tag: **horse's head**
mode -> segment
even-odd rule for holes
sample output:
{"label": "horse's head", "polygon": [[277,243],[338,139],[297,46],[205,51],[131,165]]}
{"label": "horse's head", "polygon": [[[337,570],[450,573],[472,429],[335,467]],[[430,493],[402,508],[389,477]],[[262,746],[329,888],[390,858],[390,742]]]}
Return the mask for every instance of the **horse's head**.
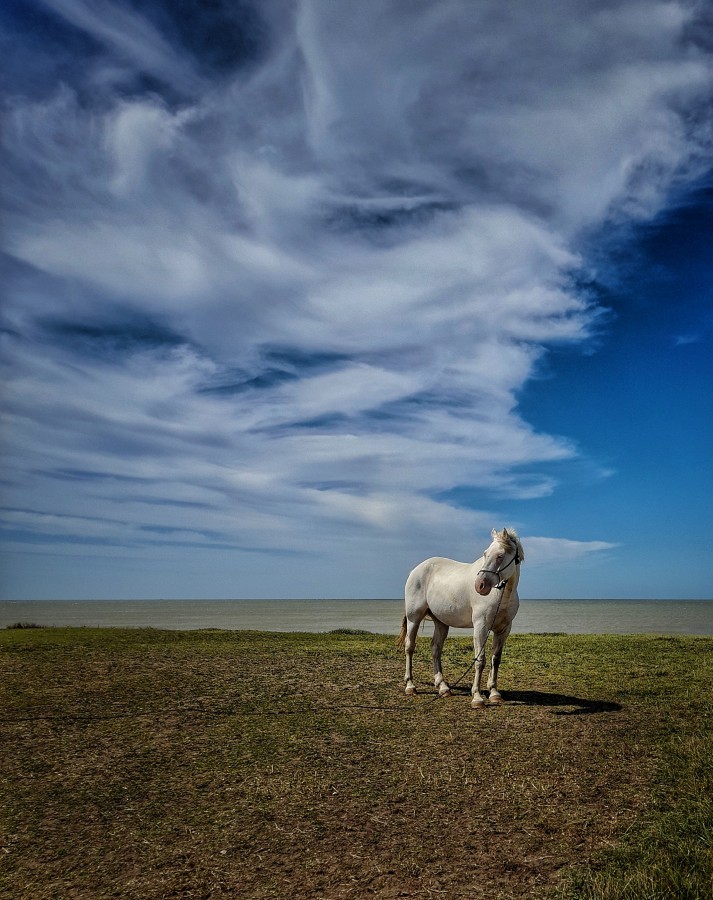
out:
{"label": "horse's head", "polygon": [[476,576],[475,588],[479,595],[487,596],[493,588],[509,579],[515,573],[517,566],[524,558],[522,546],[515,531],[504,529],[500,533],[493,529],[492,534],[493,542],[483,553],[482,565]]}

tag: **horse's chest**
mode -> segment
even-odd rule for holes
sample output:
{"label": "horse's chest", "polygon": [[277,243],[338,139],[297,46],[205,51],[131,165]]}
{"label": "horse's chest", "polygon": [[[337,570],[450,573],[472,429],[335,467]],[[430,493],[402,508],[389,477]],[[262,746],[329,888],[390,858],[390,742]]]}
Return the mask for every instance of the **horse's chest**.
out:
{"label": "horse's chest", "polygon": [[511,594],[502,601],[495,615],[490,630],[499,631],[506,627],[513,619],[517,612],[519,606],[519,602],[516,594]]}

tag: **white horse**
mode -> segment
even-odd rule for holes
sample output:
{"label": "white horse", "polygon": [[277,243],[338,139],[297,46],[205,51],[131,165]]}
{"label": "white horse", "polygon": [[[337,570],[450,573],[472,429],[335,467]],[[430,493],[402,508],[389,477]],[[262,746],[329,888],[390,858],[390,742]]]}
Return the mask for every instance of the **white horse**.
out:
{"label": "white horse", "polygon": [[492,542],[481,558],[470,564],[438,557],[428,559],[421,563],[410,573],[405,586],[405,614],[397,645],[406,649],[405,691],[408,695],[416,693],[413,677],[412,662],[419,625],[426,616],[435,622],[431,650],[435,686],[441,696],[449,695],[450,688],[443,676],[441,662],[442,648],[450,627],[473,628],[475,670],[472,691],[472,707],[483,708],[486,702],[480,692],[480,683],[485,661],[485,646],[491,630],[493,634],[491,666],[487,684],[490,704],[503,702],[497,687],[498,670],[503,649],[519,606],[517,587],[524,554],[518,535],[513,529],[492,530]]}

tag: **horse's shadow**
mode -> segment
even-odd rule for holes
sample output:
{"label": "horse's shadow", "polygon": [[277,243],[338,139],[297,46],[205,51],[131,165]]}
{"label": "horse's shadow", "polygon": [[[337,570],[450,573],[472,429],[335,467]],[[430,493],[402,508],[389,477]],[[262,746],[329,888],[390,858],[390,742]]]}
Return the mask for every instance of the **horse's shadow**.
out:
{"label": "horse's shadow", "polygon": [[[552,715],[582,715],[598,713],[608,713],[621,711],[623,707],[620,703],[611,701],[593,700],[555,693],[549,693],[541,691],[503,691],[503,705],[516,705],[549,707]],[[452,689],[453,693],[470,693],[469,688],[459,686]]]}
{"label": "horse's shadow", "polygon": [[514,691],[506,691],[503,695],[504,703],[549,707],[562,707],[550,710],[553,715],[581,715],[599,713],[618,712],[623,708],[621,704],[613,701],[593,700],[554,693],[549,693],[541,691]]}

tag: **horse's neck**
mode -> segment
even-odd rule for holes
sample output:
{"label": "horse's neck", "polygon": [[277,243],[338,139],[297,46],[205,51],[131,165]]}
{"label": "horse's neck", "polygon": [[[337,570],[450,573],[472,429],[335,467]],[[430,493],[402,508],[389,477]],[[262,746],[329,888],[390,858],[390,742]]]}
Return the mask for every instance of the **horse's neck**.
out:
{"label": "horse's neck", "polygon": [[512,596],[515,592],[517,588],[519,582],[520,572],[520,566],[516,565],[514,574],[508,581],[509,595]]}
{"label": "horse's neck", "polygon": [[516,590],[519,580],[520,571],[519,566],[517,566],[512,576],[507,580],[506,585],[503,591],[503,596],[502,600],[506,605],[513,596]]}

